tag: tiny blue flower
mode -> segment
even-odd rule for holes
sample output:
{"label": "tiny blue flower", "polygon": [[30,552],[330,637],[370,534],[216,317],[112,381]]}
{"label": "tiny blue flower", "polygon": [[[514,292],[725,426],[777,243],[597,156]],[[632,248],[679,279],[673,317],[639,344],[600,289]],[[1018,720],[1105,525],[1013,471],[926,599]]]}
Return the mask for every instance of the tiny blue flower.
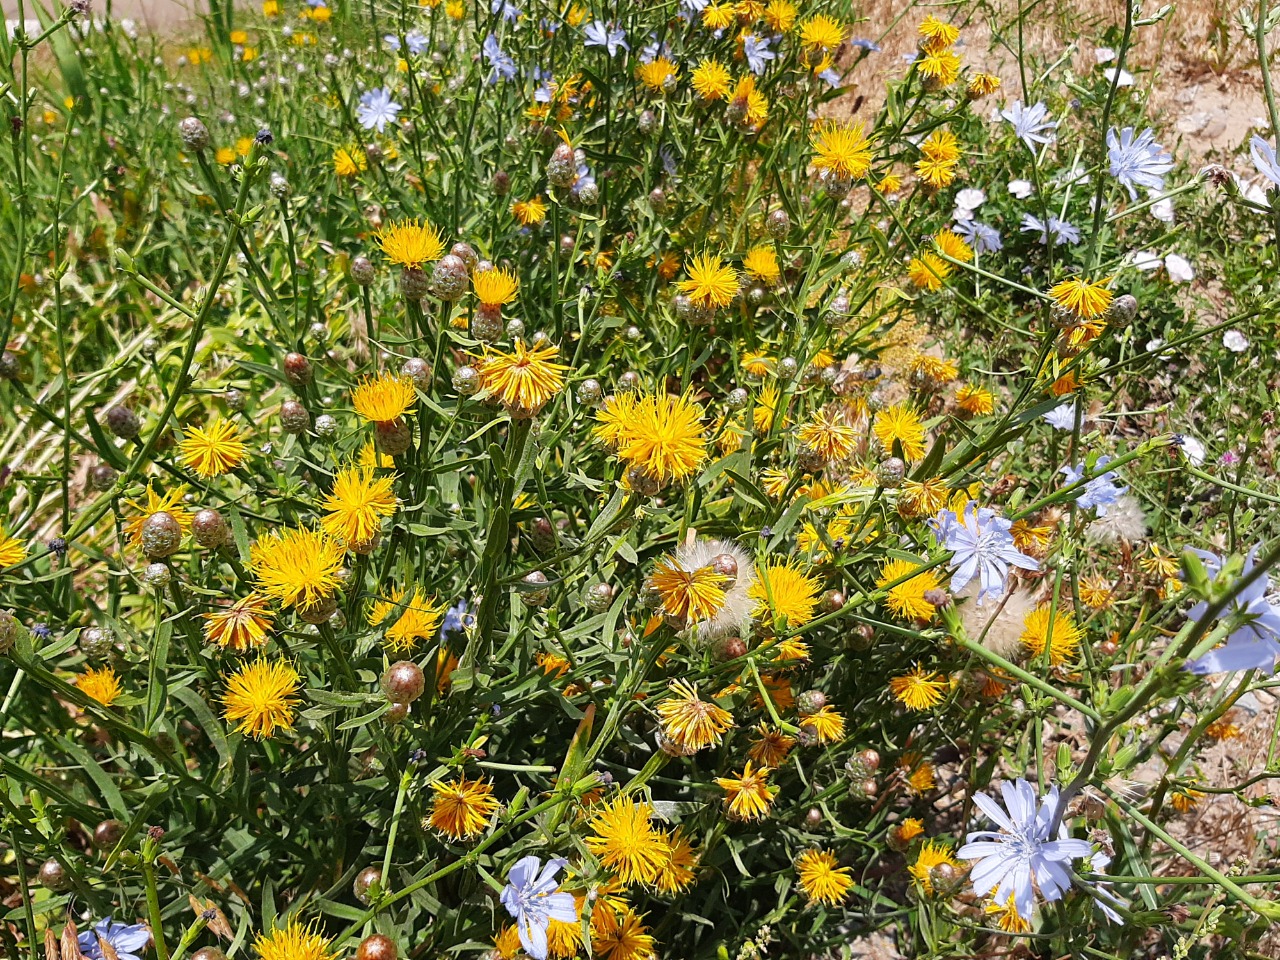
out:
{"label": "tiny blue flower", "polygon": [[[1118,474],[1114,471],[1108,471],[1086,482],[1083,490],[1074,500],[1081,509],[1096,509],[1099,517],[1106,515],[1108,507],[1114,504],[1128,488],[1123,486],[1116,486],[1115,481]],[[1077,484],[1084,478],[1085,466],[1083,463],[1073,466],[1067,464],[1058,471],[1064,475],[1067,485]],[[1097,459],[1097,468],[1105,467],[1112,458],[1105,455]]]}
{"label": "tiny blue flower", "polygon": [[493,68],[488,78],[488,83],[495,84],[501,79],[510,79],[516,76],[517,68],[513,59],[502,50],[495,35],[491,33],[486,38],[482,46],[482,52],[485,58]]}
{"label": "tiny blue flower", "polygon": [[1250,154],[1256,168],[1260,174],[1270,181],[1273,186],[1280,187],[1280,164],[1277,163],[1276,152],[1267,141],[1257,134],[1251,136],[1250,147]]}
{"label": "tiny blue flower", "polygon": [[120,960],[139,960],[151,940],[150,929],[144,924],[135,924],[113,923],[109,916],[95,924],[92,930],[79,933],[77,939],[80,952],[88,960],[104,960],[104,954],[98,942],[99,937],[111,946]]}
{"label": "tiny blue flower", "polygon": [[[1276,659],[1280,654],[1280,602],[1268,597],[1272,587],[1271,579],[1264,575],[1233,599],[1231,607],[1219,615],[1219,619],[1232,618],[1243,623],[1230,634],[1224,644],[1185,665],[1187,670],[1200,675],[1257,668],[1269,676],[1273,673]],[[1223,571],[1223,560],[1209,551],[1194,550],[1205,566],[1212,580],[1216,581]],[[1200,601],[1187,612],[1188,619],[1199,621],[1208,610],[1208,602]],[[1246,575],[1253,571],[1259,547],[1255,546],[1248,555],[1242,573]]]}
{"label": "tiny blue flower", "polygon": [[579,923],[574,897],[570,893],[559,892],[555,876],[568,862],[562,858],[550,858],[544,867],[537,856],[528,856],[515,863],[508,875],[508,884],[501,892],[500,901],[515,920],[521,946],[536,960],[546,960],[548,953],[547,932],[551,918],[571,924]]}
{"label": "tiny blue flower", "polygon": [[768,62],[776,58],[776,53],[769,49],[769,40],[765,38],[759,38],[753,34],[744,34],[743,39],[743,54],[751,71],[757,75],[762,75],[767,68]]}
{"label": "tiny blue flower", "polygon": [[394,124],[401,109],[401,105],[391,99],[391,93],[383,88],[375,88],[364,93],[360,98],[356,113],[357,118],[364,130],[375,129],[381,134],[388,124]]}
{"label": "tiny blue flower", "polygon": [[522,12],[518,7],[506,0],[492,0],[490,7],[491,14],[500,15],[505,19],[511,22],[518,20]]}
{"label": "tiny blue flower", "polygon": [[998,230],[991,226],[974,219],[958,220],[954,229],[956,233],[967,241],[976,254],[1000,251],[1003,245],[1001,236]]}
{"label": "tiny blue flower", "polygon": [[1028,108],[1018,100],[1009,109],[1002,111],[1001,116],[1013,125],[1015,134],[1034,152],[1037,144],[1047,144],[1053,141],[1055,131],[1058,125],[1056,121],[1048,119],[1048,110],[1044,103],[1038,103]]}
{"label": "tiny blue flower", "polygon": [[629,51],[630,49],[625,39],[625,31],[620,28],[612,27],[604,22],[597,20],[587,26],[584,31],[586,39],[584,46],[589,47],[602,47],[606,49],[609,56],[616,56],[620,49]]}
{"label": "tiny blue flower", "polygon": [[1067,431],[1073,430],[1075,421],[1075,402],[1068,402],[1058,406],[1042,415],[1043,419],[1056,429]]}
{"label": "tiny blue flower", "polygon": [[1055,243],[1073,245],[1082,242],[1079,228],[1050,215],[1045,222],[1029,213],[1023,215],[1021,223],[1021,232],[1040,233],[1039,243],[1047,245],[1049,236],[1052,235]]}

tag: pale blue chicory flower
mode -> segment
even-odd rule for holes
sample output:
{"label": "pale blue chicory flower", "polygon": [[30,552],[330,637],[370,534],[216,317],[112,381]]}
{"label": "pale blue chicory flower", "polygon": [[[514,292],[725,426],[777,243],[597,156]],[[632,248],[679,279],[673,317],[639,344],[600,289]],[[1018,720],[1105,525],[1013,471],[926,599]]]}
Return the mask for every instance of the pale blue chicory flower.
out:
{"label": "pale blue chicory flower", "polygon": [[482,46],[482,52],[485,58],[493,68],[488,78],[488,83],[495,84],[501,79],[510,79],[516,76],[517,68],[513,58],[502,50],[495,35],[491,33],[486,38]]}
{"label": "pale blue chicory flower", "polygon": [[1165,176],[1174,166],[1173,159],[1155,139],[1155,133],[1149,128],[1136,135],[1133,127],[1125,127],[1118,132],[1113,127],[1106,135],[1111,175],[1128,189],[1132,201],[1137,199],[1137,187],[1160,191],[1164,189]]}
{"label": "pale blue chicory flower", "polygon": [[1023,140],[1027,147],[1034,152],[1037,144],[1049,144],[1054,138],[1054,132],[1058,125],[1056,121],[1048,119],[1048,109],[1042,101],[1030,107],[1024,107],[1020,100],[1016,100],[1010,108],[1002,111],[1001,116],[1012,125],[1016,136]]}
{"label": "pale blue chicory flower", "polygon": [[757,75],[762,75],[767,68],[768,62],[776,58],[776,53],[769,49],[769,40],[765,38],[760,38],[752,34],[745,34],[743,38],[743,54],[751,71]]}
{"label": "pale blue chicory flower", "polygon": [[519,938],[523,949],[537,960],[546,960],[548,953],[547,932],[551,918],[573,925],[579,922],[573,894],[559,891],[555,876],[568,862],[562,858],[551,858],[543,867],[539,858],[531,855],[523,858],[513,866],[508,875],[508,885],[501,891],[500,900],[511,916],[515,919]]}
{"label": "pale blue chicory flower", "polygon": [[[418,55],[424,52],[429,47],[429,38],[418,30],[411,30],[404,37],[405,45],[411,54]],[[394,34],[389,34],[382,37],[390,50],[399,51],[402,47],[400,37]]]}
{"label": "pale blue chicory flower", "polygon": [[1056,429],[1067,431],[1074,429],[1075,419],[1075,402],[1068,402],[1058,406],[1042,415],[1043,419]]}
{"label": "pale blue chicory flower", "polygon": [[585,39],[584,46],[589,47],[601,47],[606,49],[609,56],[616,56],[620,49],[630,51],[625,39],[625,31],[620,28],[614,27],[598,19],[589,24],[584,31]]}
{"label": "pale blue chicory flower", "polygon": [[402,108],[400,104],[392,100],[390,92],[383,88],[375,88],[364,93],[360,98],[356,111],[357,120],[365,130],[373,129],[380,133],[384,132],[387,125],[395,123],[399,112]]}
{"label": "pale blue chicory flower", "polygon": [[1280,164],[1277,163],[1276,152],[1267,141],[1258,134],[1254,134],[1250,141],[1250,153],[1256,169],[1263,176],[1275,186],[1280,188]]}
{"label": "pale blue chicory flower", "polygon": [[[1223,645],[1186,664],[1188,671],[1200,675],[1257,668],[1269,676],[1273,673],[1276,659],[1280,654],[1280,603],[1268,597],[1272,587],[1270,578],[1264,574],[1233,600],[1231,605],[1218,618],[1237,618],[1245,621],[1230,634]],[[1223,560],[1209,551],[1192,550],[1202,561],[1212,580],[1216,581],[1222,571]],[[1187,612],[1188,619],[1199,621],[1208,610],[1208,602],[1200,601]],[[1259,547],[1255,546],[1247,556],[1242,576],[1253,572]]]}
{"label": "pale blue chicory flower", "polygon": [[[1118,473],[1114,471],[1108,471],[1087,482],[1082,492],[1076,496],[1075,503],[1082,509],[1096,509],[1099,517],[1106,516],[1108,506],[1113,505],[1128,488],[1114,484]],[[1076,465],[1065,465],[1058,471],[1065,476],[1067,485],[1079,483],[1084,477],[1085,465],[1081,463]],[[1097,468],[1105,467],[1112,458],[1105,455],[1097,459]]]}
{"label": "pale blue chicory flower", "polygon": [[1020,231],[1040,234],[1039,240],[1040,244],[1047,244],[1051,234],[1055,243],[1060,244],[1074,245],[1081,242],[1081,236],[1078,228],[1051,215],[1043,221],[1029,213],[1025,213],[1022,218]]}
{"label": "pale blue chicory flower", "polygon": [[1034,787],[1021,778],[1014,783],[1002,783],[1003,808],[991,797],[980,793],[973,795],[974,802],[1000,830],[971,832],[958,852],[959,857],[976,861],[969,876],[978,896],[990,894],[1002,906],[1012,896],[1019,916],[1029,920],[1033,912],[1036,890],[1047,902],[1058,901],[1071,886],[1069,861],[1090,856],[1093,851],[1090,842],[1070,837],[1064,824],[1059,825],[1056,839],[1050,839],[1051,826],[1059,819],[1059,792],[1056,784],[1040,802]]}
{"label": "pale blue chicory flower", "polygon": [[971,218],[958,220],[954,228],[955,233],[965,239],[976,254],[980,255],[984,253],[1000,251],[1002,247],[1002,239],[999,232],[994,227]]}
{"label": "pale blue chicory flower", "polygon": [[139,960],[151,940],[150,929],[144,924],[134,924],[114,923],[109,916],[99,922],[90,930],[79,933],[77,939],[80,953],[88,960],[104,960],[104,954],[98,942],[99,937],[114,949],[119,960]]}
{"label": "pale blue chicory flower", "polygon": [[511,22],[518,20],[522,12],[521,9],[506,0],[491,0],[490,10],[491,14],[498,15]]}
{"label": "pale blue chicory flower", "polygon": [[[1130,906],[1129,901],[1114,892],[1110,881],[1096,881],[1093,891],[1095,905],[1111,923],[1124,924],[1124,918],[1117,910],[1126,909]],[[1103,851],[1098,849],[1091,857],[1089,864],[1093,873],[1103,873],[1111,863],[1112,858]]]}
{"label": "pale blue chicory flower", "polygon": [[1011,533],[1012,522],[996,514],[994,510],[970,502],[959,517],[953,510],[943,509],[929,523],[942,547],[953,553],[948,565],[954,572],[950,585],[951,591],[955,593],[963,589],[977,576],[980,586],[977,602],[981,604],[986,597],[998,597],[1003,593],[1010,566],[1032,571],[1038,569],[1037,561],[1018,550]]}

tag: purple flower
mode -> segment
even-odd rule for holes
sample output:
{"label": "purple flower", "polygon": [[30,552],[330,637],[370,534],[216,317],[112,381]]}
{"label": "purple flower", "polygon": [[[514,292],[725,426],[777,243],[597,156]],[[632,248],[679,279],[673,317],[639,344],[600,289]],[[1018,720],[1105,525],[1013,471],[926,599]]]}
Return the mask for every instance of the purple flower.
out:
{"label": "purple flower", "polygon": [[518,7],[506,0],[492,0],[490,7],[491,14],[500,15],[505,19],[511,22],[518,20],[522,12]]}
{"label": "purple flower", "polygon": [[[1257,668],[1267,675],[1273,674],[1276,657],[1280,655],[1280,604],[1267,596],[1272,588],[1270,577],[1263,575],[1232,600],[1231,607],[1218,616],[1242,622],[1228,637],[1224,644],[1185,665],[1187,670],[1200,675]],[[1207,551],[1193,550],[1203,562],[1213,581],[1217,581],[1223,570],[1223,562],[1220,557]],[[1207,613],[1208,603],[1201,600],[1186,613],[1189,619],[1199,621]],[[1248,575],[1255,567],[1255,559],[1259,547],[1255,546],[1247,556],[1241,576]]]}
{"label": "purple flower", "polygon": [[[1129,488],[1115,485],[1116,471],[1108,471],[1087,482],[1075,499],[1076,504],[1082,509],[1096,509],[1099,517],[1105,516],[1109,507]],[[1064,475],[1067,485],[1077,484],[1084,478],[1085,466],[1083,463],[1073,466],[1067,464],[1058,471]],[[1112,458],[1105,455],[1097,459],[1097,468],[1105,467]]]}
{"label": "purple flower", "polygon": [[1021,139],[1033,153],[1036,149],[1036,144],[1048,144],[1054,139],[1057,122],[1049,119],[1046,105],[1042,102],[1025,108],[1019,99],[1009,109],[1002,111],[1001,116],[1013,125],[1015,135]]}
{"label": "purple flower", "polygon": [[1165,176],[1174,166],[1173,160],[1160,144],[1156,143],[1154,132],[1149,128],[1136,135],[1133,127],[1125,127],[1117,133],[1114,128],[1107,132],[1107,141],[1111,175],[1128,189],[1132,201],[1137,199],[1136,186],[1158,191],[1163,190]]}
{"label": "purple flower", "polygon": [[929,523],[942,547],[952,552],[948,565],[954,572],[950,585],[953,593],[959,592],[977,576],[981,585],[977,600],[980,605],[987,596],[999,597],[1003,592],[1010,566],[1028,570],[1038,570],[1038,562],[1017,549],[1011,531],[1012,523],[989,508],[979,508],[975,502],[969,502],[961,516],[945,508]]}
{"label": "purple flower", "polygon": [[958,851],[959,857],[978,861],[972,868],[970,875],[975,893],[981,896],[992,892],[995,902],[1003,904],[1012,896],[1019,916],[1031,918],[1037,889],[1046,902],[1058,901],[1071,885],[1070,860],[1091,856],[1092,848],[1088,841],[1070,838],[1064,823],[1059,825],[1057,839],[1050,839],[1050,826],[1058,819],[1059,794],[1057,785],[1038,803],[1036,789],[1020,778],[1015,784],[1002,783],[1004,807],[985,794],[975,794],[972,800],[999,827],[999,831],[977,831],[968,834],[966,843]]}
{"label": "purple flower", "polygon": [[609,56],[616,56],[620,49],[629,51],[629,46],[625,40],[625,32],[620,28],[612,27],[604,22],[597,20],[587,26],[584,31],[585,39],[584,47],[602,47],[606,49]]}
{"label": "purple flower", "polygon": [[79,933],[77,939],[80,952],[88,960],[104,960],[104,954],[98,942],[99,938],[112,946],[119,960],[139,960],[151,940],[150,929],[144,924],[135,924],[113,923],[112,918],[108,916],[95,925],[92,930]]}
{"label": "purple flower", "polygon": [[544,868],[537,856],[528,856],[515,863],[508,875],[508,884],[501,892],[500,901],[516,922],[519,939],[523,948],[536,960],[546,960],[548,953],[547,931],[551,918],[574,925],[579,921],[573,894],[560,892],[554,876],[568,863],[564,858],[550,858]]}

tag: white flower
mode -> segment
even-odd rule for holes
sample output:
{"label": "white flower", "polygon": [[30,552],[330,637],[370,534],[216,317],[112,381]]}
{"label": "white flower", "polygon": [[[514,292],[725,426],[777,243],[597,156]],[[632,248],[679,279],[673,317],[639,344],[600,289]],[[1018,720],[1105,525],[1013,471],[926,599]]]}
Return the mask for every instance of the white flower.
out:
{"label": "white flower", "polygon": [[1249,345],[1248,339],[1241,333],[1237,330],[1233,328],[1224,332],[1222,338],[1223,345],[1229,350],[1235,353],[1241,353],[1248,349]]}
{"label": "white flower", "polygon": [[1011,181],[1008,185],[1008,192],[1018,199],[1026,199],[1031,196],[1034,191],[1034,185],[1029,181],[1019,179]]}
{"label": "white flower", "polygon": [[1116,53],[1114,49],[1107,47],[1100,47],[1095,50],[1095,59],[1098,64],[1109,62],[1115,59]]}
{"label": "white flower", "polygon": [[1203,464],[1206,453],[1206,449],[1203,443],[1195,437],[1183,434],[1178,438],[1177,444],[1181,452],[1193,466],[1199,467]]}
{"label": "white flower", "polygon": [[1195,270],[1191,263],[1183,257],[1175,253],[1170,253],[1164,260],[1165,267],[1171,280],[1175,282],[1189,282],[1195,278]]}
{"label": "white flower", "polygon": [[1151,216],[1159,222],[1170,224],[1174,222],[1174,207],[1172,199],[1167,197],[1163,197],[1154,203],[1149,209]]}
{"label": "white flower", "polygon": [[1154,352],[1159,350],[1165,346],[1166,342],[1165,338],[1157,337],[1148,341],[1146,345],[1146,350],[1149,352]]}
{"label": "white flower", "polygon": [[967,188],[959,191],[956,196],[955,200],[957,208],[973,211],[979,208],[987,199],[985,192],[983,190],[975,188]]}
{"label": "white flower", "polygon": [[1129,255],[1134,268],[1144,272],[1148,272],[1156,270],[1162,265],[1162,260],[1160,256],[1150,251],[1136,251]]}
{"label": "white flower", "polygon": [[1107,68],[1103,70],[1104,77],[1110,82],[1115,82],[1117,87],[1129,87],[1134,85],[1134,76],[1126,70],[1113,68]]}

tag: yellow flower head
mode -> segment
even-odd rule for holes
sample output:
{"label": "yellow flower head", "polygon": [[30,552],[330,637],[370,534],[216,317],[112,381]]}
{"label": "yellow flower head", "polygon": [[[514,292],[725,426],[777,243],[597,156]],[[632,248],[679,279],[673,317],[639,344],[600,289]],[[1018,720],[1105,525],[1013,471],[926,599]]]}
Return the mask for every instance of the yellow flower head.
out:
{"label": "yellow flower head", "polygon": [[247,448],[235,425],[225,419],[218,419],[204,427],[188,428],[180,445],[180,460],[204,480],[226,473],[241,463],[246,456]]}
{"label": "yellow flower head", "polygon": [[704,100],[709,101],[721,100],[728,96],[731,85],[731,76],[726,67],[715,58],[706,58],[694,70],[691,76],[691,83],[695,92]]}
{"label": "yellow flower head", "polygon": [[445,613],[445,608],[433,598],[429,600],[420,588],[416,587],[406,603],[407,592],[404,588],[392,587],[387,598],[376,599],[372,604],[368,616],[369,623],[377,627],[394,614],[398,614],[396,620],[384,632],[384,645],[394,653],[403,653],[414,649],[418,641],[427,641],[434,638]]}
{"label": "yellow flower head", "polygon": [[854,450],[858,437],[856,431],[844,421],[838,412],[825,409],[819,411],[799,429],[798,438],[803,444],[827,462],[837,462],[846,459]]}
{"label": "yellow flower head", "polygon": [[1107,578],[1100,576],[1089,576],[1082,579],[1079,588],[1080,599],[1087,606],[1094,610],[1104,610],[1111,606],[1115,598],[1114,586]]}
{"label": "yellow flower head", "polygon": [[760,765],[770,768],[777,768],[785,761],[796,741],[795,738],[779,730],[762,723],[755,728],[756,738],[748,749],[748,756]]}
{"label": "yellow flower head", "polygon": [[916,63],[916,68],[925,81],[927,88],[931,90],[951,85],[958,79],[961,66],[960,58],[949,48],[925,47]]}
{"label": "yellow flower head", "polygon": [[438,781],[430,785],[435,795],[428,819],[429,826],[452,838],[463,839],[476,836],[484,830],[491,816],[501,807],[493,795],[492,786],[482,779],[472,780],[462,778],[455,781]]}
{"label": "yellow flower head", "polygon": [[591,953],[602,960],[652,960],[655,956],[655,940],[643,924],[643,918],[629,906],[619,907],[606,903],[597,906],[590,917]]}
{"label": "yellow flower head", "polygon": [[334,150],[332,161],[335,174],[340,177],[346,178],[355,177],[361,172],[367,169],[368,161],[365,152],[358,147],[339,147]]}
{"label": "yellow flower head", "polygon": [[300,676],[290,663],[283,661],[268,662],[264,658],[245,664],[227,679],[227,688],[222,697],[224,708],[224,719],[240,733],[260,739],[271,736],[275,729],[292,730],[295,708],[299,701]]}
{"label": "yellow flower head", "polygon": [[487,354],[480,363],[479,370],[482,387],[501,400],[510,416],[527,418],[536,415],[564,386],[564,373],[571,368],[553,361],[559,352],[558,346],[550,345],[528,349],[522,340],[516,339],[512,353],[496,351]]}
{"label": "yellow flower head", "polygon": [[800,37],[803,47],[834,52],[845,40],[845,27],[832,17],[825,15],[817,15],[805,21],[800,28]]}
{"label": "yellow flower head", "polygon": [[661,701],[656,708],[665,735],[683,750],[691,753],[720,743],[724,733],[735,726],[732,714],[711,702],[700,700],[696,686],[682,680],[673,680],[671,684],[672,696]]}
{"label": "yellow flower head", "polygon": [[1003,906],[996,902],[990,902],[984,905],[984,911],[988,916],[992,916],[998,928],[1006,933],[1017,934],[1030,933],[1031,927],[1028,919],[1021,917],[1017,910],[1014,893],[1010,895]]}
{"label": "yellow flower head", "polygon": [[794,28],[798,14],[797,7],[789,0],[771,0],[765,8],[764,17],[767,26],[776,33],[788,33]]}
{"label": "yellow flower head", "polygon": [[663,392],[641,396],[637,401],[629,423],[622,425],[618,440],[618,457],[660,483],[682,480],[696,471],[705,459],[707,442],[704,433],[701,407],[687,397],[675,396]]}
{"label": "yellow flower head", "polygon": [[771,430],[776,413],[776,409],[780,398],[780,390],[776,384],[769,383],[764,385],[756,398],[752,413],[752,425],[756,432],[762,434],[767,433]]}
{"label": "yellow flower head", "polygon": [[825,705],[818,710],[802,716],[801,721],[801,729],[814,736],[819,744],[825,744],[838,742],[844,738],[846,726],[843,716],[830,705]]}
{"label": "yellow flower head", "polygon": [[902,457],[909,462],[920,459],[925,451],[925,428],[918,414],[910,407],[904,404],[898,404],[877,412],[873,426],[874,433],[886,453],[893,453],[896,443],[900,448]]}
{"label": "yellow flower head", "polygon": [[516,297],[519,283],[514,273],[504,268],[494,268],[473,274],[472,279],[473,289],[477,298],[484,307],[495,308],[511,303]]}
{"label": "yellow flower head", "polygon": [[1084,632],[1075,622],[1073,617],[1060,604],[1059,608],[1051,613],[1052,604],[1046,603],[1027,614],[1020,639],[1034,657],[1041,657],[1048,648],[1050,665],[1060,666],[1075,659]]}
{"label": "yellow flower head", "polygon": [[206,640],[221,647],[241,652],[264,644],[273,621],[273,615],[264,597],[256,593],[252,593],[227,607],[201,616],[206,622],[204,631]]}
{"label": "yellow flower head", "polygon": [[733,22],[735,13],[733,4],[729,2],[713,2],[704,7],[702,14],[702,25],[711,30],[721,30],[730,26]]}
{"label": "yellow flower head", "polygon": [[510,209],[512,214],[523,226],[530,226],[542,223],[545,218],[548,208],[539,195],[526,200],[512,202]]}
{"label": "yellow flower head", "polygon": [[395,512],[397,500],[393,492],[394,476],[376,478],[371,468],[349,465],[339,470],[335,477],[332,490],[321,504],[326,513],[321,520],[321,526],[329,535],[351,547],[369,546],[380,531],[382,518],[390,516]]}
{"label": "yellow flower head", "polygon": [[871,164],[871,147],[865,133],[865,126],[862,122],[844,123],[826,122],[813,134],[811,141],[814,151],[813,167],[845,178],[856,179],[866,176]]}
{"label": "yellow flower head", "polygon": [[640,64],[637,68],[636,73],[637,78],[646,89],[655,92],[662,92],[669,81],[673,81],[678,78],[679,70],[672,61],[665,57],[658,57],[648,62]]}
{"label": "yellow flower head", "polygon": [[585,841],[587,847],[616,878],[621,884],[653,883],[668,859],[669,853],[664,834],[655,830],[650,822],[654,812],[649,805],[624,796],[620,796],[597,806],[588,826],[592,833]]}
{"label": "yellow flower head", "polygon": [[1057,306],[1082,322],[1105,316],[1114,296],[1105,286],[1112,279],[1108,277],[1094,282],[1081,277],[1061,281],[1050,289],[1049,295]]}
{"label": "yellow flower head", "polygon": [[959,870],[960,866],[948,847],[938,841],[928,840],[922,844],[915,861],[909,868],[911,875],[920,885],[926,895],[931,896],[935,893],[931,871],[943,865]]}
{"label": "yellow flower head", "polygon": [[941,702],[950,687],[950,682],[936,673],[927,671],[918,662],[914,669],[905,675],[892,678],[889,682],[889,688],[894,697],[910,710],[921,711],[931,709]]}
{"label": "yellow flower head", "polygon": [[994,411],[994,396],[990,390],[976,385],[962,384],[956,389],[955,400],[958,409],[971,416],[986,416]]}
{"label": "yellow flower head", "polygon": [[304,924],[291,917],[285,926],[275,928],[268,934],[259,935],[254,944],[254,948],[261,960],[334,960],[337,954],[331,948],[330,941],[322,936],[313,924]]}
{"label": "yellow flower head", "polygon": [[276,530],[255,542],[250,548],[250,566],[258,581],[261,592],[284,606],[292,606],[304,612],[323,606],[338,589],[345,550],[339,543],[323,532],[304,528],[293,528],[282,531]]}
{"label": "yellow flower head", "polygon": [[385,372],[375,378],[365,379],[352,391],[352,403],[357,414],[367,421],[377,423],[392,423],[398,420],[417,403],[417,394],[412,380]]}
{"label": "yellow flower head", "polygon": [[743,112],[742,122],[749,128],[758,128],[767,120],[769,111],[769,101],[756,87],[755,75],[748,74],[737,81],[731,100],[734,105],[741,108]]}
{"label": "yellow flower head", "polygon": [[833,906],[839,904],[845,897],[853,883],[850,867],[838,867],[836,858],[829,852],[814,849],[803,852],[795,862],[798,883],[809,903],[818,902]]}
{"label": "yellow flower head", "polygon": [[781,276],[781,271],[775,250],[771,245],[761,244],[752,248],[744,258],[742,264],[745,271],[752,277],[770,285],[775,284]]}
{"label": "yellow flower head", "polygon": [[165,513],[171,516],[178,524],[184,535],[191,530],[192,514],[180,506],[188,488],[182,485],[172,490],[163,497],[157,496],[152,487],[148,484],[145,505],[131,500],[124,501],[136,514],[124,522],[123,529],[132,546],[141,546],[142,530],[148,518],[158,513]]}
{"label": "yellow flower head", "polygon": [[83,694],[105,707],[111,707],[122,693],[120,682],[113,668],[108,665],[101,668],[89,668],[76,679],[76,685]]}
{"label": "yellow flower head", "polygon": [[935,515],[945,505],[950,492],[940,478],[929,478],[922,481],[904,480],[900,489],[898,508],[900,515],[907,518]]}
{"label": "yellow flower head", "polygon": [[689,278],[677,284],[679,290],[687,295],[695,304],[708,309],[727,306],[738,291],[739,283],[736,271],[730,266],[723,264],[719,257],[711,254],[696,255],[686,267]]}
{"label": "yellow flower head", "polygon": [[596,424],[593,428],[593,436],[614,449],[619,446],[628,429],[639,401],[639,395],[631,391],[626,391],[621,393],[610,395],[601,406],[596,415]]}
{"label": "yellow flower head", "polygon": [[966,241],[949,229],[944,229],[934,236],[935,245],[940,253],[955,260],[965,263],[971,262],[974,258],[974,251]]}
{"label": "yellow flower head", "polygon": [[967,93],[970,98],[977,99],[987,96],[999,89],[1001,82],[1000,78],[994,75],[986,73],[975,73],[970,78],[967,85]]}
{"label": "yellow flower head", "polygon": [[26,547],[19,539],[4,534],[0,529],[0,570],[15,566],[23,561],[26,557]]}
{"label": "yellow flower head", "polygon": [[908,279],[915,287],[932,292],[941,289],[946,279],[951,275],[953,268],[951,264],[931,252],[926,251],[910,259],[907,266]]}
{"label": "yellow flower head", "polygon": [[711,619],[722,609],[725,601],[725,585],[728,581],[727,577],[715,571],[710,565],[692,570],[681,569],[675,558],[660,560],[649,579],[649,583],[660,597],[663,613],[682,624],[695,623]]}
{"label": "yellow flower head", "polygon": [[692,885],[696,878],[695,869],[698,864],[698,857],[690,842],[679,828],[663,835],[668,849],[668,859],[654,884],[658,892],[668,895],[682,891]]}
{"label": "yellow flower head", "polygon": [[929,14],[919,26],[918,33],[924,46],[949,46],[955,43],[959,37],[959,29],[952,24],[944,23]]}
{"label": "yellow flower head", "polygon": [[377,232],[377,239],[383,253],[390,262],[409,268],[420,267],[425,263],[437,261],[443,255],[445,247],[436,228],[428,222],[414,220],[401,220]]}
{"label": "yellow flower head", "polygon": [[731,818],[750,821],[758,819],[767,814],[778,789],[766,782],[771,769],[766,767],[754,767],[753,762],[748,759],[741,774],[727,777],[716,778],[716,782],[726,793],[725,804]]}
{"label": "yellow flower head", "polygon": [[886,607],[897,617],[907,620],[928,620],[934,616],[936,606],[924,597],[927,593],[939,589],[940,584],[934,569],[927,569],[909,560],[894,558],[884,561],[876,587],[882,588],[904,577],[910,578],[890,587],[884,602]]}
{"label": "yellow flower head", "polygon": [[787,561],[779,561],[762,566],[758,571],[759,577],[749,588],[748,595],[757,602],[753,614],[757,617],[784,618],[788,627],[795,629],[813,620],[822,586],[817,579],[807,576]]}

